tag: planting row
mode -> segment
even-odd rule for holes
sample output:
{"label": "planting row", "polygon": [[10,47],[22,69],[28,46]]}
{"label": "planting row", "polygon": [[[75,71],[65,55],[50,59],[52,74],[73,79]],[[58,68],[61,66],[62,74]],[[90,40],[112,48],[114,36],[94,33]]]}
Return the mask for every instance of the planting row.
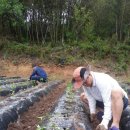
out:
{"label": "planting row", "polygon": [[27,81],[27,79],[19,78],[15,78],[11,79],[4,79],[0,80],[0,85],[4,85],[14,83],[23,82]]}
{"label": "planting row", "polygon": [[48,93],[57,87],[58,87],[59,84],[63,83],[63,81],[51,81],[53,82],[49,82],[45,84],[41,84],[33,88],[31,88],[25,91],[19,93],[4,100],[0,102],[0,109],[1,107],[0,116],[0,130],[7,130],[8,124],[11,122],[13,122],[17,120],[20,114],[21,114],[25,111],[27,111],[29,107],[33,105],[35,102],[40,100],[40,97],[46,96]]}
{"label": "planting row", "polygon": [[[42,121],[41,122],[37,127],[42,130],[42,129],[49,130],[85,130],[90,130],[94,129],[95,125],[95,123],[93,124],[90,123],[89,118],[89,112],[87,107],[87,110],[86,110],[79,98],[79,92],[77,92],[74,96],[74,94],[68,91],[67,93],[62,96],[59,100],[57,105],[52,113],[46,117],[43,117],[44,120]],[[129,106],[123,111],[122,115],[120,125],[121,130],[130,130],[130,106]],[[128,95],[130,95],[130,90],[128,82],[127,84],[121,83],[122,87],[127,91]],[[100,122],[99,120],[98,122]]]}
{"label": "planting row", "polygon": [[22,77],[16,76],[18,77],[12,77],[0,76],[0,80],[13,79],[17,79]]}
{"label": "planting row", "polygon": [[44,117],[44,119],[37,127],[42,130],[42,129],[49,130],[92,130],[92,128],[89,120],[88,117],[85,112],[82,106],[82,102],[80,100],[79,96],[79,92],[75,93],[77,94],[72,93],[69,91],[67,91],[59,100],[57,105],[52,113],[46,117]]}
{"label": "planting row", "polygon": [[22,83],[20,79],[19,81],[21,82],[15,83],[14,83],[3,85],[0,86],[0,96],[7,96],[9,94],[13,94],[19,91],[20,90],[22,90],[32,87],[34,83],[32,81],[22,80],[23,81]]}

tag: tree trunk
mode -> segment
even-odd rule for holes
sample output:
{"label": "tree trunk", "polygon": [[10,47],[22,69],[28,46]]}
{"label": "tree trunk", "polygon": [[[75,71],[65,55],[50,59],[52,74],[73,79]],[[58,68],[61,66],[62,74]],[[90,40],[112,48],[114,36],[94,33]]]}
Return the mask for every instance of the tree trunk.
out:
{"label": "tree trunk", "polygon": [[120,42],[122,39],[123,27],[124,15],[124,14],[126,7],[126,0],[124,0],[124,2],[122,6],[124,6],[122,8],[122,12],[120,25]]}

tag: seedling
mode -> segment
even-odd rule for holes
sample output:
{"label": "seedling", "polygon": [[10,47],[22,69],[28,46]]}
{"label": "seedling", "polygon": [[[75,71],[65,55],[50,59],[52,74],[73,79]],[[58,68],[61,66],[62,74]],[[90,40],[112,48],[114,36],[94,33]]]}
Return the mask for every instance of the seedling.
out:
{"label": "seedling", "polygon": [[72,91],[72,84],[70,83],[68,83],[66,91],[67,95],[69,99],[73,99],[74,95],[74,93]]}
{"label": "seedling", "polygon": [[2,90],[2,88],[0,88],[0,93]]}
{"label": "seedling", "polygon": [[51,126],[53,130],[60,130],[60,127],[59,127],[54,124],[51,125],[53,126]]}
{"label": "seedling", "polygon": [[16,86],[15,87],[14,82],[11,87],[12,91],[11,95],[14,95]]}
{"label": "seedling", "polygon": [[46,128],[44,127],[40,127],[42,126],[37,125],[37,129],[35,130],[46,130]]}

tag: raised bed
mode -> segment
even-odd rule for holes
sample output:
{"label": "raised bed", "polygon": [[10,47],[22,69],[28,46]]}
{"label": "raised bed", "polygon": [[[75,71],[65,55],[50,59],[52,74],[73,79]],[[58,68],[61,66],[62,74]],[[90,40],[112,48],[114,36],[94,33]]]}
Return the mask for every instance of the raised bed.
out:
{"label": "raised bed", "polygon": [[59,100],[57,105],[52,113],[46,117],[44,117],[44,119],[37,127],[42,130],[42,129],[49,130],[92,130],[92,128],[90,122],[88,118],[88,116],[85,112],[82,106],[82,103],[79,98],[79,93],[74,94],[69,92],[66,92]]}
{"label": "raised bed", "polygon": [[0,86],[0,96],[7,96],[8,94],[12,94],[16,93],[20,90],[23,90],[28,88],[33,87],[33,82],[31,81],[25,81],[27,82],[22,82],[14,83],[3,85]]}
{"label": "raised bed", "polygon": [[27,81],[27,79],[19,78],[14,79],[16,78],[12,79],[8,79],[0,80],[0,86],[3,85],[14,83],[23,82]]}
{"label": "raised bed", "polygon": [[0,76],[0,79],[2,79],[3,77],[7,77],[5,76]]}
{"label": "raised bed", "polygon": [[34,104],[35,102],[40,100],[40,97],[46,96],[48,93],[57,87],[58,87],[59,84],[63,83],[63,81],[53,81],[51,82],[47,82],[49,83],[39,85],[34,88],[31,88],[23,92],[20,92],[20,93],[10,97],[0,102],[0,109],[1,107],[0,116],[0,130],[7,130],[8,126],[9,123],[12,122],[16,121],[18,119],[19,115],[20,115],[24,112],[28,110],[28,108]]}
{"label": "raised bed", "polygon": [[[66,93],[59,99],[58,103],[53,112],[46,117],[44,117],[44,119],[37,127],[42,130],[42,129],[49,130],[94,130],[96,126],[96,122],[93,124],[90,123],[89,118],[88,119],[89,114],[88,110],[86,110],[82,103],[79,99],[79,93],[77,93],[74,95],[71,93]],[[130,106],[128,106],[123,112],[121,119],[120,126],[120,130],[130,130]],[[129,96],[130,92],[130,87],[128,83],[122,83],[121,85],[127,92]]]}
{"label": "raised bed", "polygon": [[22,78],[18,76],[14,77],[10,77],[2,76],[1,75],[0,80],[13,79],[15,79]]}
{"label": "raised bed", "polygon": [[[66,92],[59,100],[55,105],[55,106],[50,114],[44,118],[38,126],[39,130],[42,130],[42,128],[45,128],[45,130],[93,130],[92,125],[89,121],[88,114],[85,110],[83,105],[81,101],[80,103],[79,94],[81,93],[77,92],[74,96],[70,91],[66,91]],[[36,102],[40,100],[40,98],[45,96],[54,89],[64,82],[65,81],[54,81],[46,83],[36,86],[37,87],[30,88],[6,99],[0,102],[0,106],[1,110],[0,115],[0,130],[7,130],[8,124],[17,120],[23,112],[27,111],[29,108],[31,106]],[[121,130],[130,130],[130,108],[128,107],[123,113],[121,123]],[[130,89],[128,84],[122,84],[122,86],[128,93],[129,94]]]}

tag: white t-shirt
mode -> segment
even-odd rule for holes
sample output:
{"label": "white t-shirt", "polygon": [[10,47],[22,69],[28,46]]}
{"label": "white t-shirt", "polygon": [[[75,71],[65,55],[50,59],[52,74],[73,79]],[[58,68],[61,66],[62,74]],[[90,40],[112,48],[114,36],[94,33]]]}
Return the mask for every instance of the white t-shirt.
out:
{"label": "white t-shirt", "polygon": [[103,119],[101,123],[102,124],[107,128],[108,126],[108,124],[112,117],[111,102],[111,91],[113,88],[116,89],[121,89],[124,95],[124,96],[128,98],[127,93],[123,90],[115,79],[111,77],[107,74],[103,73],[93,72],[92,71],[90,72],[93,78],[93,82],[92,87],[84,87],[83,85],[83,88],[88,100],[90,109],[90,113],[95,113],[96,111],[96,100],[100,101],[104,103],[104,114]]}

